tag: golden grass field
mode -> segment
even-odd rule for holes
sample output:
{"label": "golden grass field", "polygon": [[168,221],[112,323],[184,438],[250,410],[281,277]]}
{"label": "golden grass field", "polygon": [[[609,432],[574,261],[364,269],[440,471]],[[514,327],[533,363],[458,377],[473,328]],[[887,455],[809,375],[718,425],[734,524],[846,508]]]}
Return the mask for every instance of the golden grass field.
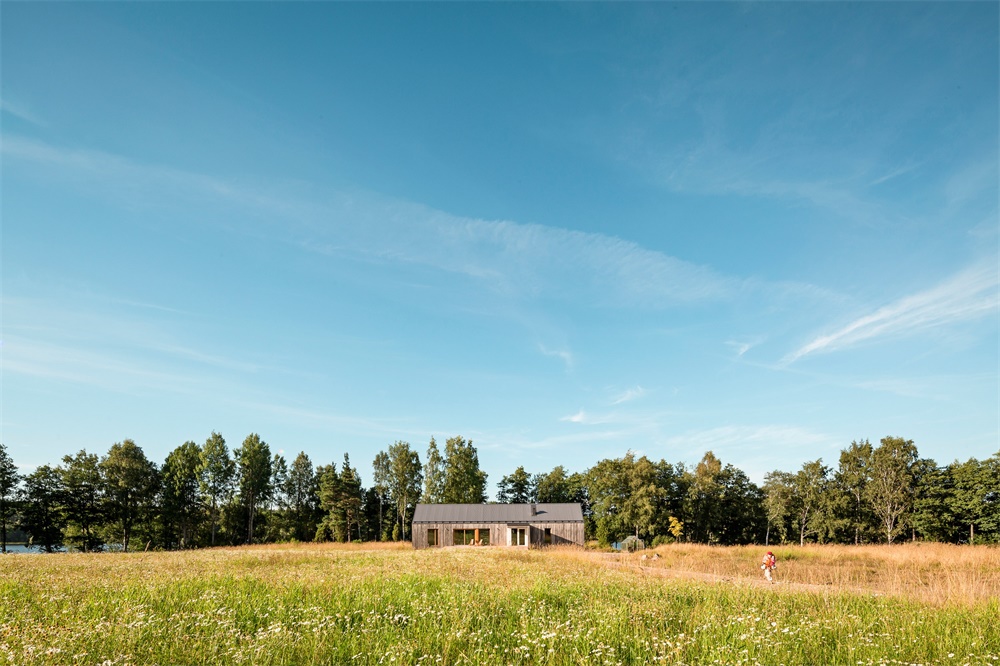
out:
{"label": "golden grass field", "polygon": [[764,549],[676,545],[657,548],[658,560],[572,548],[527,551],[502,548],[450,548],[414,551],[407,545],[296,544],[159,553],[24,555],[0,556],[0,664],[609,664],[1000,664],[1000,549],[931,545],[777,547],[779,584],[764,584],[757,563]]}
{"label": "golden grass field", "polygon": [[898,545],[854,546],[833,545],[716,547],[690,544],[678,544],[645,551],[646,555],[659,554],[660,559],[643,561],[640,554],[626,555],[619,560],[666,574],[706,579],[743,580],[759,580],[765,582],[758,567],[762,553],[772,550],[778,559],[776,575],[777,585],[801,589],[810,586],[848,592],[884,594],[931,604],[973,605],[1000,598],[1000,548],[959,546],[948,544],[918,542]]}

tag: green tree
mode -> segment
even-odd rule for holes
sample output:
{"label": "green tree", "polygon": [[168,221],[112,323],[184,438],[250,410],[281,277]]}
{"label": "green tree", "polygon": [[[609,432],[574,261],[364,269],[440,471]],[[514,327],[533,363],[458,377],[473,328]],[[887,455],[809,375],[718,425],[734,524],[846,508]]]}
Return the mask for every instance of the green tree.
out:
{"label": "green tree", "polygon": [[792,477],[792,502],[796,527],[799,533],[800,546],[804,545],[806,536],[815,535],[822,537],[825,533],[828,514],[826,510],[826,500],[829,490],[829,468],[822,464],[821,458],[814,461],[804,463],[802,468]]}
{"label": "green tree", "polygon": [[938,467],[934,461],[929,459],[918,459],[913,467],[914,487],[913,505],[909,521],[914,534],[918,533],[926,539],[938,541],[954,541],[956,519],[953,510],[954,481],[948,468]]}
{"label": "green tree", "polygon": [[444,494],[445,472],[444,460],[439,451],[434,438],[432,437],[428,447],[426,461],[423,468],[423,478],[424,488],[421,502],[426,503],[444,503]]}
{"label": "green tree", "polygon": [[444,469],[445,475],[442,501],[446,503],[467,504],[478,504],[487,502],[486,486],[487,474],[480,469],[478,453],[471,440],[465,440],[461,435],[446,440]]}
{"label": "green tree", "polygon": [[221,434],[213,431],[201,451],[201,462],[199,466],[200,490],[202,494],[207,500],[211,530],[211,545],[215,545],[216,537],[220,520],[220,509],[232,496],[234,479],[236,472],[235,462],[231,458],[225,441]]}
{"label": "green tree", "polygon": [[349,536],[346,529],[346,524],[338,510],[338,504],[343,494],[340,475],[337,471],[337,464],[333,463],[327,466],[322,466],[318,469],[320,509],[322,513],[322,518],[317,527],[315,541],[334,541],[343,542],[348,540]]}
{"label": "green tree", "polygon": [[752,483],[745,473],[731,464],[723,466],[719,479],[721,490],[721,516],[718,532],[719,542],[727,545],[756,543],[767,532],[767,518],[762,508],[763,492],[756,484]]}
{"label": "green tree", "polygon": [[569,481],[565,468],[561,465],[555,467],[552,471],[539,477],[536,486],[537,501],[541,503],[569,503],[574,501],[571,492]]}
{"label": "green tree", "polygon": [[683,464],[671,464],[662,459],[654,464],[655,474],[655,483],[657,494],[654,521],[653,534],[657,536],[665,536],[672,533],[670,519],[673,515],[675,521],[682,524],[684,515],[684,504],[688,489],[685,479],[685,469]]}
{"label": "green tree", "polygon": [[589,491],[591,516],[596,536],[600,544],[605,547],[619,540],[629,533],[628,523],[623,519],[623,509],[629,490],[625,458],[621,459],[603,459],[587,471],[586,485]]}
{"label": "green tree", "polygon": [[82,450],[74,456],[64,456],[62,460],[64,464],[57,469],[61,477],[66,521],[66,533],[65,540],[78,549],[87,552],[102,548],[102,540],[98,533],[105,522],[105,494],[98,456]]}
{"label": "green tree", "polygon": [[120,443],[115,443],[100,463],[100,467],[105,493],[107,519],[116,524],[121,541],[123,551],[127,552],[135,527],[151,518],[160,483],[159,474],[155,464],[147,459],[142,450],[134,441],[127,439]]}
{"label": "green tree", "polygon": [[792,510],[792,500],[794,492],[795,479],[792,473],[776,470],[765,474],[764,495],[764,505],[768,528],[764,543],[769,544],[771,529],[776,533],[780,542],[785,542],[787,538],[789,520]]}
{"label": "green tree", "polygon": [[29,535],[31,544],[51,553],[63,543],[63,531],[66,525],[66,516],[64,506],[65,493],[62,483],[63,476],[59,470],[43,464],[26,477],[20,495],[22,508],[19,517],[18,527]]}
{"label": "green tree", "polygon": [[270,448],[256,433],[252,433],[245,438],[241,447],[233,451],[237,470],[239,495],[240,503],[245,512],[247,520],[246,543],[253,543],[255,520],[261,507],[270,500],[272,489],[271,483],[272,465]]}
{"label": "green tree", "polygon": [[912,467],[918,456],[913,441],[895,437],[884,437],[872,455],[871,478],[865,489],[866,496],[874,513],[880,522],[883,533],[890,544],[901,531],[904,525],[900,518],[912,507],[913,491],[913,482]]}
{"label": "green tree", "polygon": [[201,501],[200,486],[201,447],[192,441],[186,441],[169,453],[161,469],[162,485],[162,509],[163,537],[165,546],[169,548],[175,547],[188,548],[195,544],[197,532],[203,520],[204,508]]}
{"label": "green tree", "polygon": [[362,507],[362,539],[369,541],[386,541],[387,532],[382,509],[385,503],[385,497],[373,487],[368,487],[364,492]]}
{"label": "green tree", "polygon": [[862,441],[853,441],[849,447],[841,451],[838,468],[834,475],[834,487],[847,499],[847,520],[855,545],[860,544],[871,522],[870,504],[866,500],[866,490],[871,478],[872,455],[873,451],[871,444],[866,439]]}
{"label": "green tree", "polygon": [[389,447],[388,454],[389,467],[388,488],[388,495],[394,503],[396,508],[396,523],[399,527],[400,538],[404,540],[408,538],[409,530],[409,517],[421,493],[422,481],[422,468],[418,454],[413,450],[407,442],[398,441]]}
{"label": "green tree", "polygon": [[688,520],[685,524],[693,541],[718,544],[722,505],[721,501],[722,489],[720,478],[722,471],[722,462],[709,450],[690,475],[688,490],[687,509]]}
{"label": "green tree", "polygon": [[[389,457],[386,452],[380,451],[376,456],[373,462],[373,488],[378,505],[378,525],[377,536],[378,540],[384,540],[388,537],[384,516],[383,507],[388,495],[391,471]],[[431,443],[433,447],[433,437]]]}
{"label": "green tree", "polygon": [[291,536],[289,502],[285,492],[289,471],[287,462],[283,455],[279,453],[273,455],[271,461],[270,492],[267,500],[258,518],[257,534],[263,534],[264,542],[274,542],[287,541]]}
{"label": "green tree", "polygon": [[17,472],[17,468],[8,453],[5,445],[0,442],[0,552],[7,553],[7,527],[11,521],[16,496],[21,477]]}
{"label": "green tree", "polygon": [[628,526],[637,539],[641,537],[652,537],[658,498],[660,493],[656,485],[656,467],[644,456],[637,459],[630,450],[624,458],[622,468],[624,473],[627,491],[621,506],[621,522]]}
{"label": "green tree", "polygon": [[508,503],[523,504],[533,502],[537,499],[537,486],[532,476],[526,472],[523,466],[519,466],[512,474],[503,477],[498,486],[497,501],[501,503]]}
{"label": "green tree", "polygon": [[343,517],[346,529],[347,541],[351,541],[352,533],[357,532],[359,541],[361,537],[360,532],[364,490],[363,490],[360,476],[355,468],[351,467],[348,454],[345,453],[340,479],[340,493],[336,505],[337,510]]}
{"label": "green tree", "polygon": [[997,501],[989,496],[998,492],[998,487],[990,464],[972,458],[963,463],[955,462],[949,467],[950,475],[953,481],[953,492],[947,503],[956,523],[967,529],[968,543],[973,544],[977,542],[977,535],[982,543],[991,540],[989,532],[996,530],[994,514]]}
{"label": "green tree", "polygon": [[284,494],[287,500],[292,537],[300,541],[305,541],[312,538],[316,529],[316,513],[319,505],[318,490],[318,483],[311,460],[304,452],[300,452],[291,465],[284,488]]}

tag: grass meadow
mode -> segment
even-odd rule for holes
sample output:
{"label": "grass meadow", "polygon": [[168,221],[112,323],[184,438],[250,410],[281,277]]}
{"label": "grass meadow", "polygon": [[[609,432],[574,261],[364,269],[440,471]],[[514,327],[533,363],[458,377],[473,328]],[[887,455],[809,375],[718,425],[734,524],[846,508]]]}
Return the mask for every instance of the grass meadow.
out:
{"label": "grass meadow", "polygon": [[161,553],[21,555],[0,556],[0,664],[659,664],[1000,664],[1000,549],[934,546],[777,548],[779,584],[765,585],[756,567],[762,548],[660,547],[656,561],[576,549],[516,550],[497,548],[454,548],[414,551],[407,546],[346,546],[302,544]]}

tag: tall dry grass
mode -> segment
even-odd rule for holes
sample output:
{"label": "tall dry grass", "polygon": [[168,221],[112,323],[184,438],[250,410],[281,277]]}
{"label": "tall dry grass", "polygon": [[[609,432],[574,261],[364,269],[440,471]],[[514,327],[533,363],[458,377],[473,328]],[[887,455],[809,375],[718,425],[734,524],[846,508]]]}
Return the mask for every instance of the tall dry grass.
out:
{"label": "tall dry grass", "polygon": [[[774,551],[778,561],[776,579],[786,585],[816,586],[856,592],[885,594],[931,604],[972,604],[1000,598],[1000,548],[992,546],[964,546],[920,542],[894,545],[871,545],[855,546],[835,545],[718,547],[689,544],[673,544],[646,551],[647,559],[643,561],[640,554],[630,554],[620,557],[619,562],[681,574],[686,573],[737,580],[763,579],[759,566],[762,555],[768,550]],[[654,553],[659,555],[658,559],[650,559]]]}

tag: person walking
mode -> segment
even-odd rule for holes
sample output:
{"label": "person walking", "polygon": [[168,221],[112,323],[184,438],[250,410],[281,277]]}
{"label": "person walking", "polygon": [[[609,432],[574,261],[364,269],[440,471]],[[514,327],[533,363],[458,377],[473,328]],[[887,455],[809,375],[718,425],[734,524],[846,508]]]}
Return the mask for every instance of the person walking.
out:
{"label": "person walking", "polygon": [[768,551],[763,557],[761,567],[764,572],[765,577],[769,583],[774,584],[773,572],[776,567],[776,559],[772,552]]}

